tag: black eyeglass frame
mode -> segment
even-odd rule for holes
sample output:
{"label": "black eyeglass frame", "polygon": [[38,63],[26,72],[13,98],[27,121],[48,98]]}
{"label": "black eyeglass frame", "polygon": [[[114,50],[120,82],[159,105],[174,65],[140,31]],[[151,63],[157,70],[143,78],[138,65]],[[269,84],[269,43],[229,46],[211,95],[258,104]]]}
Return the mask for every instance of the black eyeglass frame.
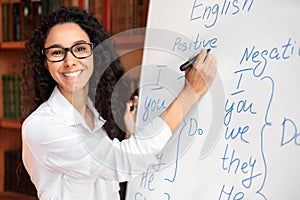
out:
{"label": "black eyeglass frame", "polygon": [[[94,43],[88,42],[82,42],[84,43],[79,43],[75,44],[70,47],[66,48],[68,47],[55,47],[51,46],[47,48],[42,49],[42,53],[49,62],[59,62],[63,61],[66,57],[68,51],[72,53],[71,54],[76,58],[79,59],[83,59],[88,57],[92,55],[94,47]],[[54,60],[49,60],[46,55],[46,51],[52,48],[60,48],[65,50],[65,53],[63,58],[62,59],[53,61]],[[88,56],[80,57],[76,56],[72,50],[73,47],[78,45],[82,45],[83,44],[88,44],[91,48],[91,52]]]}

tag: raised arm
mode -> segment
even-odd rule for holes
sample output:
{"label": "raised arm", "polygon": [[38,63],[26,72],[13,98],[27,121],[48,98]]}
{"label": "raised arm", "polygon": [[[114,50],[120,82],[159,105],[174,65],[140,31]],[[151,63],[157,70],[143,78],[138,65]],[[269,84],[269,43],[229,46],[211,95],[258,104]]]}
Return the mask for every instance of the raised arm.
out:
{"label": "raised arm", "polygon": [[211,54],[207,54],[205,49],[202,49],[193,67],[190,68],[185,71],[185,84],[182,90],[176,98],[170,105],[161,115],[160,117],[167,123],[170,128],[173,133],[179,125],[187,114],[195,104],[207,91],[210,85],[213,80],[217,70],[216,65],[216,60]]}

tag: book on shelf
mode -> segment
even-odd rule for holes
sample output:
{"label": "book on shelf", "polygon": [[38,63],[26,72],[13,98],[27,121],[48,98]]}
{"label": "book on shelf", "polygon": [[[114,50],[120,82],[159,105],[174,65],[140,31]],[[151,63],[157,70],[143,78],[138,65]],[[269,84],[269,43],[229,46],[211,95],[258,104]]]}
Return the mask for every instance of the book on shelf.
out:
{"label": "book on shelf", "polygon": [[17,182],[16,169],[17,165],[16,161],[17,161],[18,152],[14,151],[5,151],[4,154],[4,161],[5,165],[4,167],[5,171],[4,182],[4,191],[17,191],[18,187],[17,186]]}
{"label": "book on shelf", "polygon": [[[37,196],[37,192],[23,164],[18,162],[21,161],[21,149],[14,149],[12,150],[8,150],[4,152],[4,191],[18,193],[30,196]],[[17,171],[19,172],[17,175]]]}
{"label": "book on shelf", "polygon": [[16,41],[20,41],[21,39],[21,32],[22,34],[21,29],[21,7],[19,2],[16,2],[12,4],[13,10],[13,37],[14,35],[13,40]]}
{"label": "book on shelf", "polygon": [[7,2],[1,3],[2,15],[2,35],[3,41],[16,41],[25,40],[29,38],[34,27],[40,22],[43,15],[47,14],[59,6],[64,5],[64,0],[50,0],[21,0],[18,2]]}
{"label": "book on shelf", "polygon": [[128,30],[140,27],[145,27],[146,23],[149,1],[150,0],[21,0],[17,2],[5,2],[1,3],[2,15],[2,35],[3,41],[19,41],[28,39],[34,26],[40,22],[43,15],[47,15],[57,8],[64,5],[67,6],[78,6],[83,8],[95,15],[100,22],[104,22],[104,9],[109,9],[109,23],[110,30],[107,30],[113,35]]}
{"label": "book on shelf", "polygon": [[111,34],[116,34],[126,30],[129,30],[131,27],[130,28],[131,9],[132,9],[131,0],[112,0],[111,3],[111,27]]}
{"label": "book on shelf", "polygon": [[[105,25],[111,35],[113,35],[132,29],[146,26],[147,15],[148,11],[149,0],[106,0],[108,1],[102,0],[89,0],[88,6],[88,10],[91,14],[95,15],[97,19]],[[108,9],[109,16],[104,16],[104,9]],[[111,19],[106,21],[105,17],[109,17]],[[110,24],[104,24],[108,22]]]}
{"label": "book on shelf", "polygon": [[[72,5],[72,1],[71,0],[43,0],[42,3],[43,13],[42,11],[43,15],[47,15],[56,9],[61,6],[67,5],[68,6]],[[66,1],[66,3],[64,2]]]}
{"label": "book on shelf", "polygon": [[103,0],[89,0],[89,3],[88,12],[92,14],[101,22],[103,22],[103,15],[104,11]]}
{"label": "book on shelf", "polygon": [[2,3],[2,23],[3,37],[3,41],[9,41],[13,40],[13,20],[12,22],[13,17],[13,13],[12,4],[10,3]]}
{"label": "book on shelf", "polygon": [[14,119],[19,120],[21,117],[21,111],[20,98],[21,94],[20,75],[18,74],[4,74],[3,73],[2,78],[3,106],[4,115],[3,117],[7,119]]}
{"label": "book on shelf", "polygon": [[111,29],[110,31],[112,35],[125,31],[136,28],[145,27],[146,25],[147,16],[148,10],[149,0],[112,0],[111,3],[111,26],[110,24]]}
{"label": "book on shelf", "polygon": [[132,25],[132,29],[133,28],[145,27],[146,25],[148,12],[149,0],[133,0],[134,4],[133,5],[133,12],[131,21]]}

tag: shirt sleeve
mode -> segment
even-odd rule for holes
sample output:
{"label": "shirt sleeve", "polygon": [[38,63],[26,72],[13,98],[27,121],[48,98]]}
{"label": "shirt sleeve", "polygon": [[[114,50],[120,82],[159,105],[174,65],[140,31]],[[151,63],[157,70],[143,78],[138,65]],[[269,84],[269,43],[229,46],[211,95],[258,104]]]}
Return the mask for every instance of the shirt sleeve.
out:
{"label": "shirt sleeve", "polygon": [[[27,152],[23,156],[25,163],[35,163],[30,165],[35,167],[39,166],[53,172],[62,173],[74,178],[101,178],[109,180],[125,181],[129,179],[134,175],[144,169],[156,159],[156,155],[164,146],[172,135],[171,131],[167,124],[159,117],[155,118],[147,125],[127,140],[121,142],[116,139],[112,141],[106,134],[98,134],[93,135],[84,133],[84,131],[77,128],[71,127],[59,122],[55,118],[44,117],[32,118],[24,122],[22,129],[22,135],[24,144]],[[30,157],[25,155],[30,153]],[[33,171],[36,169],[30,169]]]}
{"label": "shirt sleeve", "polygon": [[[111,171],[116,179],[120,181],[126,181],[130,179],[134,176],[144,171],[149,165],[157,162],[157,155],[163,148],[172,136],[172,133],[169,127],[161,118],[157,117],[148,123],[144,128],[137,132],[128,139],[121,142],[116,139],[113,140],[112,145],[109,149],[106,156],[100,159],[105,161],[105,164],[111,163],[109,165],[115,167]],[[111,145],[111,141],[106,144]]]}

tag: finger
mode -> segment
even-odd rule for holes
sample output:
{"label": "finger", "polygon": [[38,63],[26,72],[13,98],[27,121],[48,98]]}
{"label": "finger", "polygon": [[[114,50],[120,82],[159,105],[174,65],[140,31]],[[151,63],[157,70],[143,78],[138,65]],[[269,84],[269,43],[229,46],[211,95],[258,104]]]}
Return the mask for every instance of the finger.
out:
{"label": "finger", "polygon": [[202,70],[204,76],[209,86],[210,84],[215,76],[215,75],[217,71],[216,61],[214,57],[212,55],[208,55],[207,57],[207,61],[204,64],[204,68]]}
{"label": "finger", "polygon": [[132,103],[130,106],[130,112],[134,111],[135,107]]}
{"label": "finger", "polygon": [[129,112],[133,109],[134,105],[133,107],[132,101],[131,103],[130,101],[126,103],[126,111]]}
{"label": "finger", "polygon": [[133,99],[130,100],[130,110],[131,112],[136,110],[138,103],[138,97],[136,96],[134,96]]}
{"label": "finger", "polygon": [[200,53],[199,54],[195,63],[197,65],[199,63],[203,63],[207,55],[207,50],[205,49],[201,49]]}
{"label": "finger", "polygon": [[132,102],[133,100],[133,104],[136,108],[138,104],[138,96],[134,95],[136,96],[134,96]]}

